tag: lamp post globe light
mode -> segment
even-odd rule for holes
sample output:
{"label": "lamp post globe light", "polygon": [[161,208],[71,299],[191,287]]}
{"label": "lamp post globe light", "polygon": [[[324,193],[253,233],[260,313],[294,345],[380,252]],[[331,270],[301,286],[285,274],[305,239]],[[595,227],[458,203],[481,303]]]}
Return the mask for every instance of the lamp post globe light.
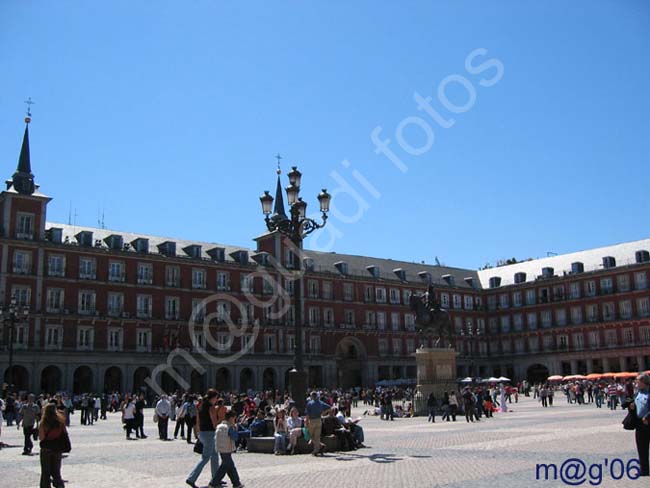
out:
{"label": "lamp post globe light", "polygon": [[279,177],[281,170],[277,169],[278,179],[275,202],[269,191],[265,191],[260,200],[267,228],[271,232],[278,232],[290,240],[297,252],[293,252],[293,264],[294,274],[297,278],[294,283],[293,314],[295,329],[295,343],[294,366],[289,375],[289,386],[292,397],[299,411],[304,411],[307,383],[307,376],[303,362],[302,323],[301,303],[302,297],[302,280],[300,275],[302,268],[302,249],[304,237],[325,226],[331,198],[326,189],[322,190],[317,197],[322,215],[322,222],[318,222],[306,216],[307,203],[299,197],[301,179],[302,175],[294,165],[288,174],[289,184],[285,189],[290,212],[286,216],[282,195]]}
{"label": "lamp post globe light", "polygon": [[18,306],[16,297],[12,296],[8,306],[0,307],[0,319],[8,329],[9,335],[8,341],[9,349],[9,360],[7,374],[7,383],[9,388],[13,387],[14,376],[13,365],[13,351],[15,339],[15,335],[16,323],[22,319],[26,320],[29,313],[28,307],[24,307]]}

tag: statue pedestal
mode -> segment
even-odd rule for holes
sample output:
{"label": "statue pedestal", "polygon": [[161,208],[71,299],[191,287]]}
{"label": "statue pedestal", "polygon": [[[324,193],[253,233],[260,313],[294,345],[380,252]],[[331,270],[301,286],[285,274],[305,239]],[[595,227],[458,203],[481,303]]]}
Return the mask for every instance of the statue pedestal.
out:
{"label": "statue pedestal", "polygon": [[425,412],[416,411],[417,414],[422,414],[426,412],[426,401],[430,393],[434,393],[437,402],[439,405],[445,392],[457,390],[456,377],[456,358],[458,354],[454,349],[432,348],[418,348],[415,353],[417,368],[417,389],[423,396]]}

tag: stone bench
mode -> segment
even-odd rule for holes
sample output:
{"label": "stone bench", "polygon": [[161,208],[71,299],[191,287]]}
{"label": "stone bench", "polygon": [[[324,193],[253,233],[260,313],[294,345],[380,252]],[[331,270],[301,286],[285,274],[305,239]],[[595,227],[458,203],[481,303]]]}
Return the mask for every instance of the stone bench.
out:
{"label": "stone bench", "polygon": [[[272,454],[274,449],[275,438],[266,436],[264,437],[252,437],[247,440],[247,448],[248,452],[263,453]],[[321,436],[321,442],[326,446],[325,448],[326,452],[338,451],[340,447],[337,436]],[[307,454],[312,452],[312,448],[304,438],[300,438],[297,443],[294,452],[298,454]]]}

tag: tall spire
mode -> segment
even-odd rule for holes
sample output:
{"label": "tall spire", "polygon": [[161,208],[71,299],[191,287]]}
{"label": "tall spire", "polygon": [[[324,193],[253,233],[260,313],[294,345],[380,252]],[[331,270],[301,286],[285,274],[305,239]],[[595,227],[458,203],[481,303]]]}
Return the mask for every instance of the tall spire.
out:
{"label": "tall spire", "polygon": [[29,141],[29,133],[28,128],[31,121],[31,114],[30,107],[32,103],[31,98],[26,102],[28,105],[27,116],[25,120],[26,125],[21,148],[17,169],[11,180],[7,182],[7,190],[12,186],[19,194],[30,195],[35,192],[34,176],[31,171],[31,167]]}
{"label": "tall spire", "polygon": [[285,208],[283,198],[282,188],[280,180],[281,169],[280,168],[279,155],[278,160],[277,178],[276,193],[274,203],[274,209],[273,218],[288,218],[285,212]]}

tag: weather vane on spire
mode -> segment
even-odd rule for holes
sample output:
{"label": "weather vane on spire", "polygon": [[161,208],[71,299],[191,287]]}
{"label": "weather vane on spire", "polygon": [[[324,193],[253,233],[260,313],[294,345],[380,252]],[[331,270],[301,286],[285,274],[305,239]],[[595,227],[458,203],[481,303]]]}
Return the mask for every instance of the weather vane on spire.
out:
{"label": "weather vane on spire", "polygon": [[277,172],[278,175],[281,174],[281,170],[280,166],[282,157],[278,152],[275,157],[277,160],[278,167],[276,172]]}
{"label": "weather vane on spire", "polygon": [[24,101],[25,105],[26,103],[28,107],[27,109],[25,121],[26,123],[30,123],[31,119],[31,105],[36,103],[31,100],[31,97],[29,97],[27,101]]}

